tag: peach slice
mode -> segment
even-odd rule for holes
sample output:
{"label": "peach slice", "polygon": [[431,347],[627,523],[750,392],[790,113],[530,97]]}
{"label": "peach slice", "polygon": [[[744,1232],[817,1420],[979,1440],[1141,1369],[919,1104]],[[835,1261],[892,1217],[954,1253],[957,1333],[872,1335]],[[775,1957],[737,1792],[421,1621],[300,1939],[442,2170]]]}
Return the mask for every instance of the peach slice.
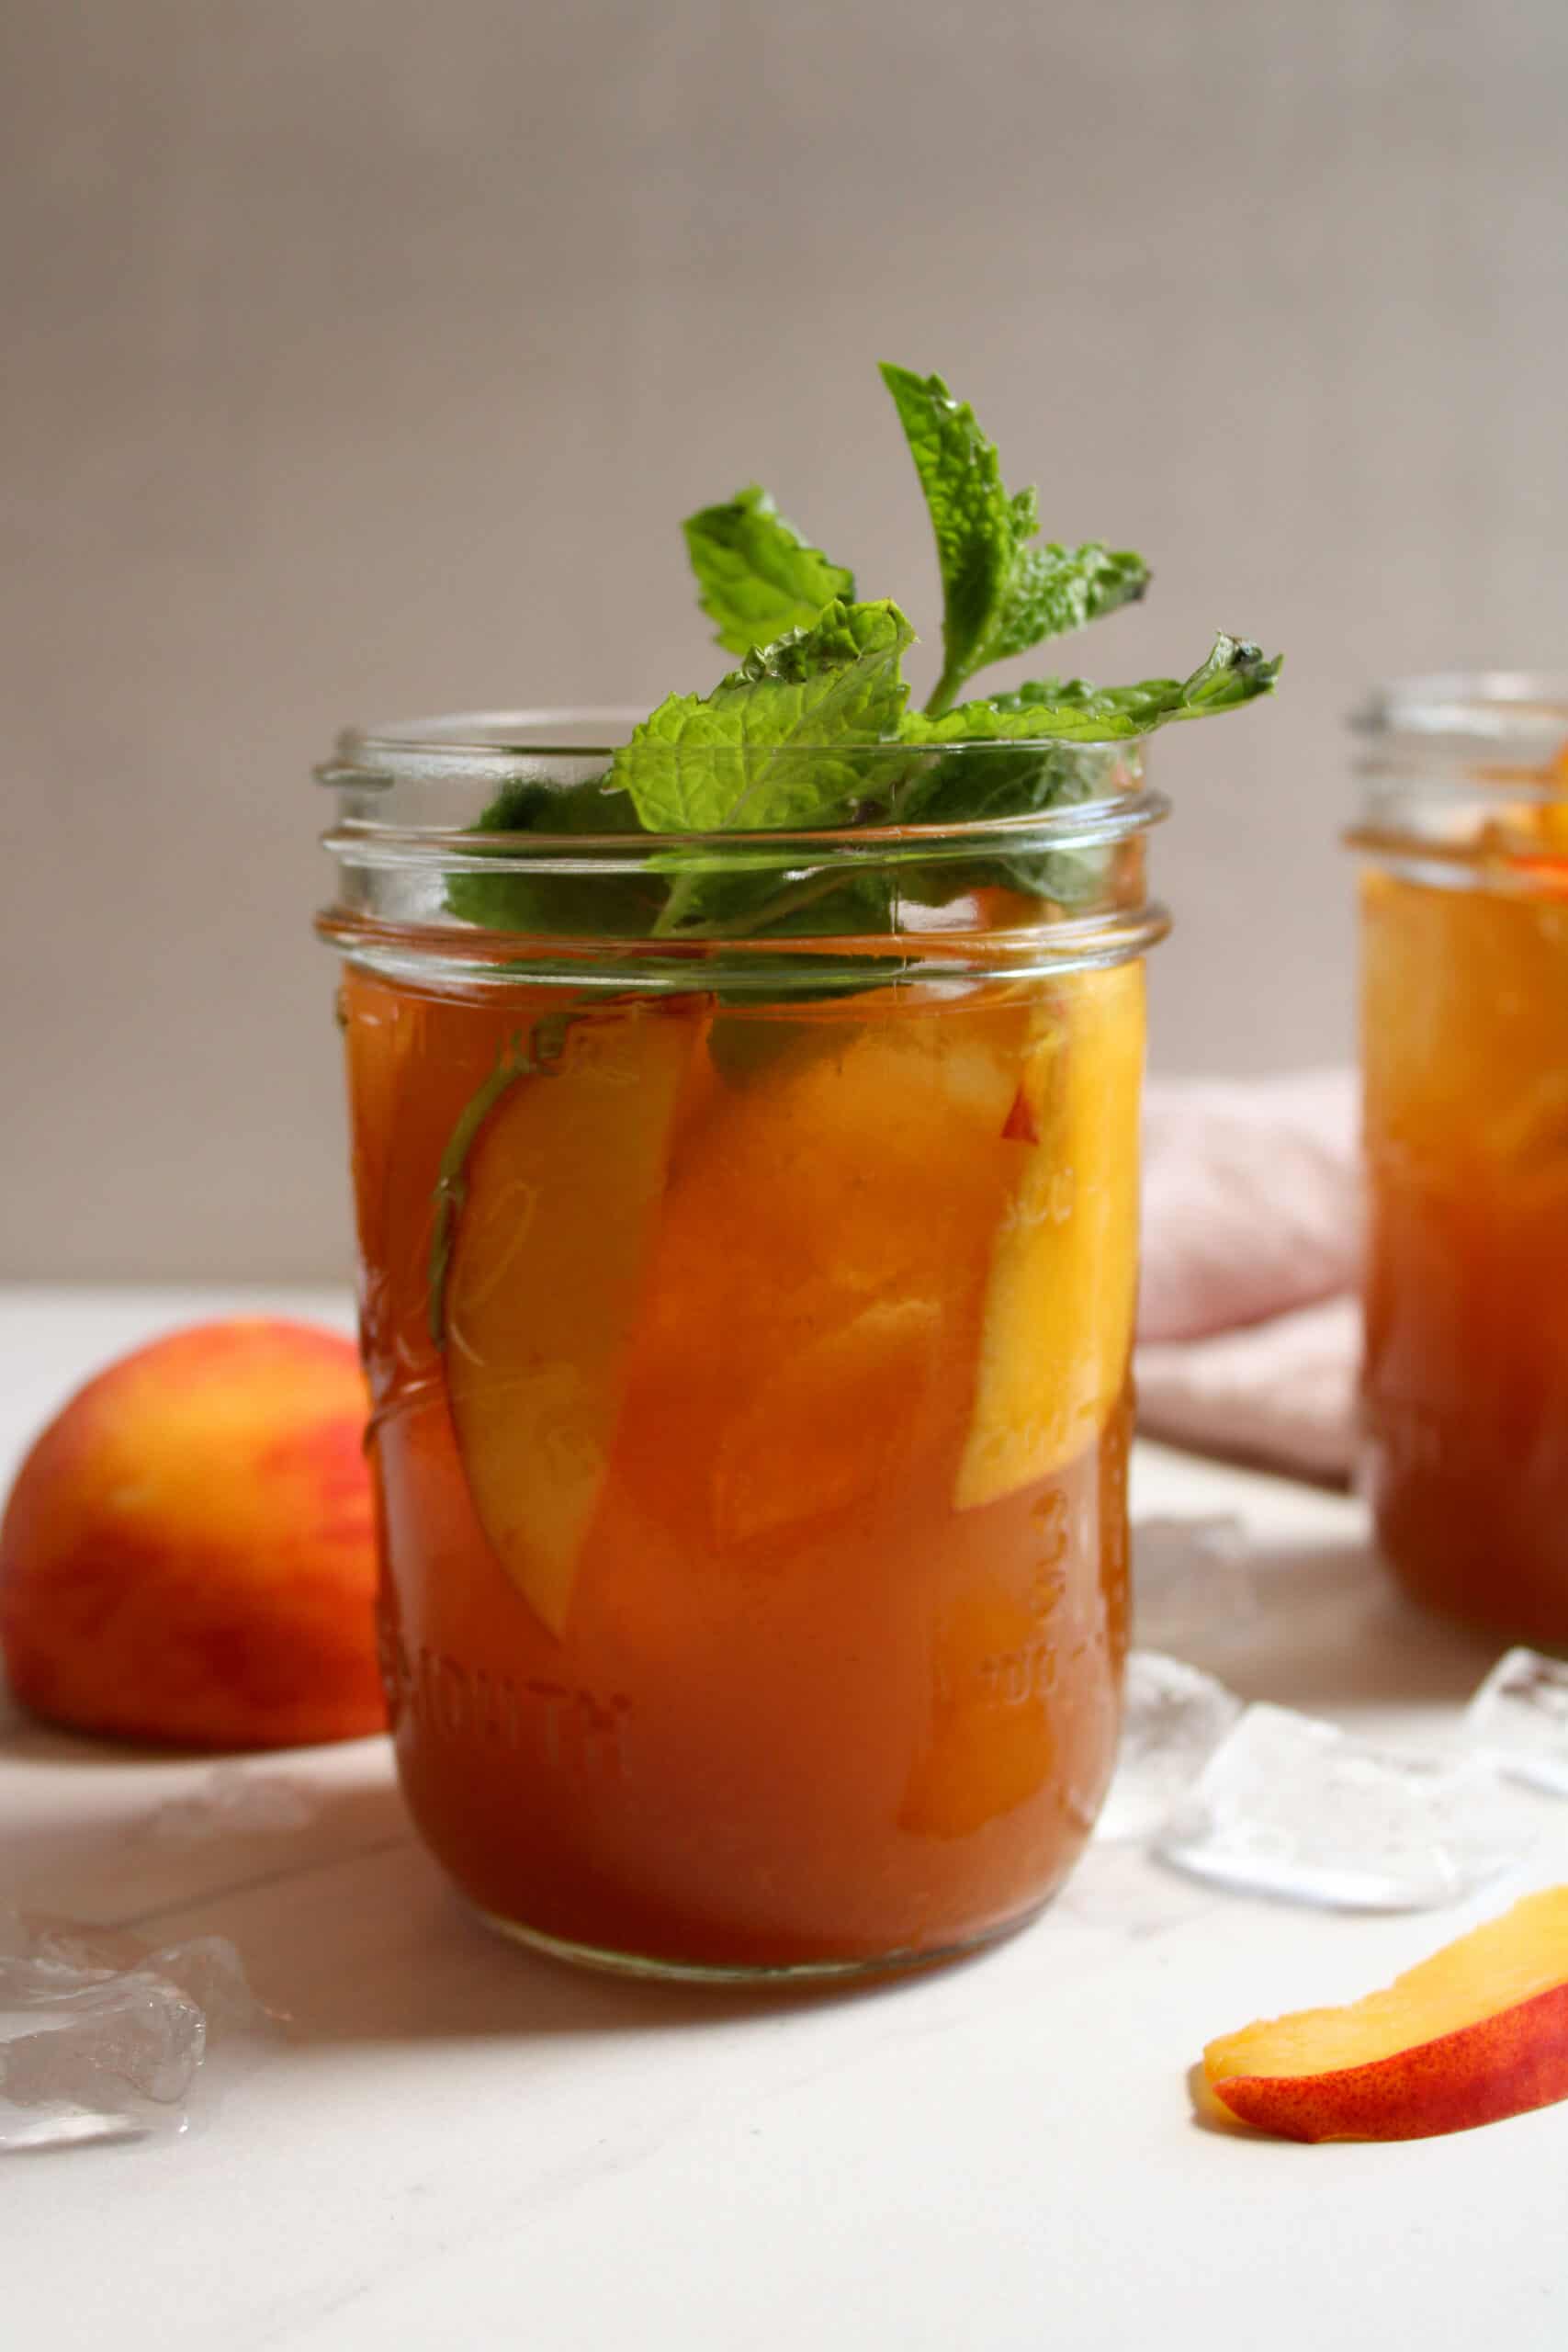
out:
{"label": "peach slice", "polygon": [[1207,2084],[1231,2115],[1276,2135],[1305,2141],[1416,2139],[1469,2129],[1568,2098],[1568,1885],[1525,1897],[1508,1912],[1445,1947],[1386,1987],[1344,2007],[1303,2011],[1251,2026],[1209,2043],[1202,2061]]}
{"label": "peach slice", "polygon": [[919,1429],[917,1404],[934,1372],[944,1319],[937,1300],[911,1297],[872,1303],[847,1323],[830,1329],[782,1361],[725,1428],[716,1451],[713,1477],[715,1534],[722,1549],[787,1530],[849,1506],[861,1495],[874,1493],[902,1447],[912,1442]]}
{"label": "peach slice", "polygon": [[1025,1159],[1015,1194],[997,1233],[990,1264],[973,1417],[954,1489],[957,1509],[984,1505],[1047,1476],[1082,1451],[1103,1430],[1125,1383],[1131,1345],[1136,1279],[1140,1084],[1145,1045],[1142,967],[1134,964],[1075,974],[1038,1018],[1021,1092],[1005,1126]]}
{"label": "peach slice", "polygon": [[934,1652],[938,1689],[931,1744],[912,1770],[899,1812],[899,1827],[922,1835],[946,1838],[967,1838],[1039,1792],[1057,1760],[1042,1679],[1046,1661],[1038,1621],[1023,1601],[995,1583],[975,1587],[947,1611],[935,1631]]}
{"label": "peach slice", "polygon": [[926,1007],[796,1028],[795,1041],[744,1087],[722,1086],[677,1170],[672,1207],[679,1220],[689,1204],[699,1215],[701,1250],[728,1295],[734,1286],[729,1261],[758,1268],[775,1309],[782,1282],[824,1278],[837,1293],[889,1297],[932,1295],[933,1264],[953,1287],[953,1261],[974,1232],[982,1250],[1014,1173],[1018,1148],[1002,1144],[1028,1032],[1028,1011],[1016,1001]]}
{"label": "peach slice", "polygon": [[[681,1126],[616,1452],[615,1478],[641,1493],[646,1509],[703,1556],[736,1545],[784,1549],[816,1521],[825,1528],[876,1493],[891,1499],[904,1483],[899,1466],[937,1463],[932,1487],[949,1484],[969,1420],[986,1268],[1024,1152],[1001,1134],[1018,1087],[1030,1012],[1014,995],[871,1010],[852,1001],[829,1019],[795,1023],[780,1051],[756,1058],[739,1083],[726,1074]],[[724,1053],[728,1072],[741,1060],[732,1045]]]}
{"label": "peach slice", "polygon": [[569,1031],[560,1065],[549,1073],[521,1078],[502,1094],[469,1147],[445,1295],[446,1375],[462,1457],[479,1519],[500,1563],[550,1631],[563,1634],[580,1555],[600,1495],[626,1385],[626,1371],[682,1098],[706,1019],[689,1006],[592,1016]]}

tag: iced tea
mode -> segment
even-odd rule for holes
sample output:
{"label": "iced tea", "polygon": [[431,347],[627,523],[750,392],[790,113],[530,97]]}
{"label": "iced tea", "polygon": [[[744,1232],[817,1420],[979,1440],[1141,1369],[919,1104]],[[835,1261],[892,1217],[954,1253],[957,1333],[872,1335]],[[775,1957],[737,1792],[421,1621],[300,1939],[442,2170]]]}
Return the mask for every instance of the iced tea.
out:
{"label": "iced tea", "polygon": [[1363,1037],[1371,1205],[1366,1303],[1365,1411],[1372,1499],[1382,1547],[1414,1595],[1453,1614],[1535,1644],[1568,1644],[1568,828],[1554,810],[1538,809],[1500,854],[1417,878],[1374,868],[1363,881],[1365,978]]}
{"label": "iced tea", "polygon": [[1058,1883],[1087,1838],[1113,1763],[1127,1613],[1127,1457],[1144,976],[1136,960],[1026,980],[902,982],[797,1004],[737,1004],[703,992],[583,998],[553,986],[429,986],[349,965],[344,983],[366,1345],[385,1565],[379,1615],[400,1772],[423,1837],[472,1900],[493,1919],[579,1954],[698,1972],[852,1966],[958,1950],[1029,1914]]}

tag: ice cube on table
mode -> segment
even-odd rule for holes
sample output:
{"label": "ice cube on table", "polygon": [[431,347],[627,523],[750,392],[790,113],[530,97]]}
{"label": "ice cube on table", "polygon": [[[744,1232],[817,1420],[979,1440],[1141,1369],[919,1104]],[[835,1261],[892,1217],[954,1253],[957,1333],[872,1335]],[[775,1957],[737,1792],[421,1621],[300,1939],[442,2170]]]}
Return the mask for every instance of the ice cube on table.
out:
{"label": "ice cube on table", "polygon": [[1464,1731],[1471,1746],[1503,1773],[1555,1794],[1568,1795],[1568,1663],[1519,1646],[1506,1653],[1480,1686],[1467,1710]]}
{"label": "ice cube on table", "polygon": [[128,2136],[159,2129],[179,2129],[184,2120],[184,2102],[204,2054],[207,2025],[197,2004],[166,1981],[132,1974],[88,1980],[69,1990],[57,1983],[40,1998],[34,1962],[0,1962],[0,2145],[35,2146],[86,2137]]}
{"label": "ice cube on table", "polygon": [[224,1837],[286,1832],[305,1826],[320,1808],[316,1785],[301,1776],[228,1765],[215,1768],[193,1792],[163,1804],[148,1818],[152,1836],[174,1843],[194,1843]]}
{"label": "ice cube on table", "polygon": [[1166,1648],[1197,1637],[1220,1635],[1251,1623],[1258,1614],[1258,1592],[1251,1571],[1245,1526],[1238,1516],[1224,1515],[1152,1517],[1136,1522],[1132,1531],[1134,1618],[1137,1640],[1155,1648]]}
{"label": "ice cube on table", "polygon": [[1106,1842],[1147,1837],[1159,1826],[1242,1713],[1241,1702],[1213,1678],[1176,1659],[1153,1651],[1134,1650],[1127,1659],[1122,1736],[1116,1770],[1094,1835]]}
{"label": "ice cube on table", "polygon": [[1523,1857],[1533,1840],[1534,1826],[1522,1801],[1512,1799],[1487,1767],[1472,1757],[1452,1760],[1400,1754],[1346,1734],[1337,1727],[1271,1704],[1254,1704],[1214,1753],[1156,1839],[1156,1851],[1166,1862],[1235,1889],[1344,1908],[1419,1911],[1456,1901]]}
{"label": "ice cube on table", "polygon": [[8,1961],[28,1961],[40,1965],[50,1963],[73,1973],[96,1972],[107,1974],[135,1965],[147,1952],[146,1941],[125,1930],[79,1922],[54,1916],[0,1905],[0,1968]]}
{"label": "ice cube on table", "polygon": [[261,2003],[253,1992],[237,1948],[226,1938],[209,1934],[154,1950],[138,1962],[133,1974],[171,1984],[198,2006],[206,2021],[209,2040],[224,2033],[265,2031],[280,2024],[279,2015]]}
{"label": "ice cube on table", "polygon": [[264,2031],[276,2022],[252,1993],[238,1952],[223,1937],[201,1936],[154,1950],[129,1933],[5,1909],[0,1912],[0,2149],[37,2148],[182,2130],[186,2101],[214,2034]]}

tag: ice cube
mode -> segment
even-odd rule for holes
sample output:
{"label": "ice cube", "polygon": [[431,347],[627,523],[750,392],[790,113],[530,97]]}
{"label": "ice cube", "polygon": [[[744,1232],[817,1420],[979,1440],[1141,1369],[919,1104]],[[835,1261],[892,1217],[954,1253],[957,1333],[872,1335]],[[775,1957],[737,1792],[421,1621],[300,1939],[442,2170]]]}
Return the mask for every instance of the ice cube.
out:
{"label": "ice cube", "polygon": [[185,2099],[204,2054],[207,2029],[196,2002],[164,1981],[133,1975],[88,1980],[70,1989],[56,1982],[49,1998],[39,1998],[35,1962],[6,1962],[0,1979],[0,2146],[36,2146],[54,2142],[181,2128]]}
{"label": "ice cube", "polygon": [[134,1965],[147,1953],[144,1940],[122,1929],[73,1921],[60,1917],[0,1905],[0,1965],[9,1959],[55,1964],[74,1973],[111,1973]]}
{"label": "ice cube", "polygon": [[1241,1702],[1217,1680],[1196,1668],[1154,1651],[1134,1650],[1127,1662],[1122,1736],[1115,1775],[1094,1834],[1106,1842],[1146,1837],[1158,1827],[1241,1713]]}
{"label": "ice cube", "polygon": [[254,1994],[238,1951],[230,1939],[210,1934],[157,1949],[136,1965],[134,1975],[171,1984],[197,2004],[206,2021],[209,2041],[226,2032],[262,2032],[279,2023],[277,2013],[265,2007]]}
{"label": "ice cube", "polygon": [[209,1934],[153,1948],[130,1931],[68,1921],[56,1917],[0,1906],[0,1992],[40,2001],[126,1973],[161,1978],[195,2001],[207,2017],[209,2030],[256,2030],[276,2021],[276,2016],[254,1995],[237,1948],[227,1939]]}
{"label": "ice cube", "polygon": [[163,1804],[148,1818],[152,1837],[171,1842],[192,1843],[222,1837],[288,1832],[305,1826],[318,1810],[319,1799],[315,1784],[301,1776],[254,1770],[230,1765],[215,1768],[192,1793]]}
{"label": "ice cube", "polygon": [[1481,1684],[1467,1712],[1465,1729],[1469,1743],[1501,1772],[1555,1794],[1568,1795],[1568,1663],[1520,1647],[1507,1652]]}
{"label": "ice cube", "polygon": [[9,1957],[0,1962],[0,2017],[28,2009],[55,2007],[113,1981],[115,1973],[104,1970],[79,1971],[62,1962],[46,1958]]}
{"label": "ice cube", "polygon": [[1250,1570],[1245,1526],[1237,1516],[1156,1517],[1138,1521],[1133,1529],[1134,1604],[1135,1628],[1139,1641],[1156,1647],[1177,1645],[1198,1636],[1222,1634],[1251,1623],[1259,1612],[1257,1587]]}
{"label": "ice cube", "polygon": [[1454,1902],[1521,1858],[1533,1839],[1533,1826],[1522,1803],[1511,1800],[1489,1770],[1475,1758],[1433,1759],[1388,1751],[1312,1718],[1270,1704],[1249,1706],[1160,1833],[1155,1849],[1161,1858],[1191,1872],[1241,1890],[1346,1908],[1419,1910]]}
{"label": "ice cube", "polygon": [[0,1912],[0,2149],[33,2148],[184,2129],[186,2099],[214,2034],[263,2031],[277,2022],[253,1996],[238,1952],[225,1938],[204,1936],[151,1950],[135,1935],[8,1909]]}

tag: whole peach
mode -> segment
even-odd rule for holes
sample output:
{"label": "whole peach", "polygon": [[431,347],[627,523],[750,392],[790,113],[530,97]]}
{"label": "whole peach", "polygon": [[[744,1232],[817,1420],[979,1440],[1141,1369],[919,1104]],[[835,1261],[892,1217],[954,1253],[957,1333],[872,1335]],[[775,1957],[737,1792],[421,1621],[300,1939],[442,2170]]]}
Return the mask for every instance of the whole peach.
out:
{"label": "whole peach", "polygon": [[118,1360],[80,1390],[38,1439],[17,1476],[0,1529],[0,1645],[17,1699],[41,1716],[89,1731],[202,1747],[268,1747],[356,1736],[384,1727],[372,1614],[376,1571],[371,1496],[362,1449],[367,1392],[353,1345],[328,1330],[277,1319],[235,1319],[186,1328]]}

